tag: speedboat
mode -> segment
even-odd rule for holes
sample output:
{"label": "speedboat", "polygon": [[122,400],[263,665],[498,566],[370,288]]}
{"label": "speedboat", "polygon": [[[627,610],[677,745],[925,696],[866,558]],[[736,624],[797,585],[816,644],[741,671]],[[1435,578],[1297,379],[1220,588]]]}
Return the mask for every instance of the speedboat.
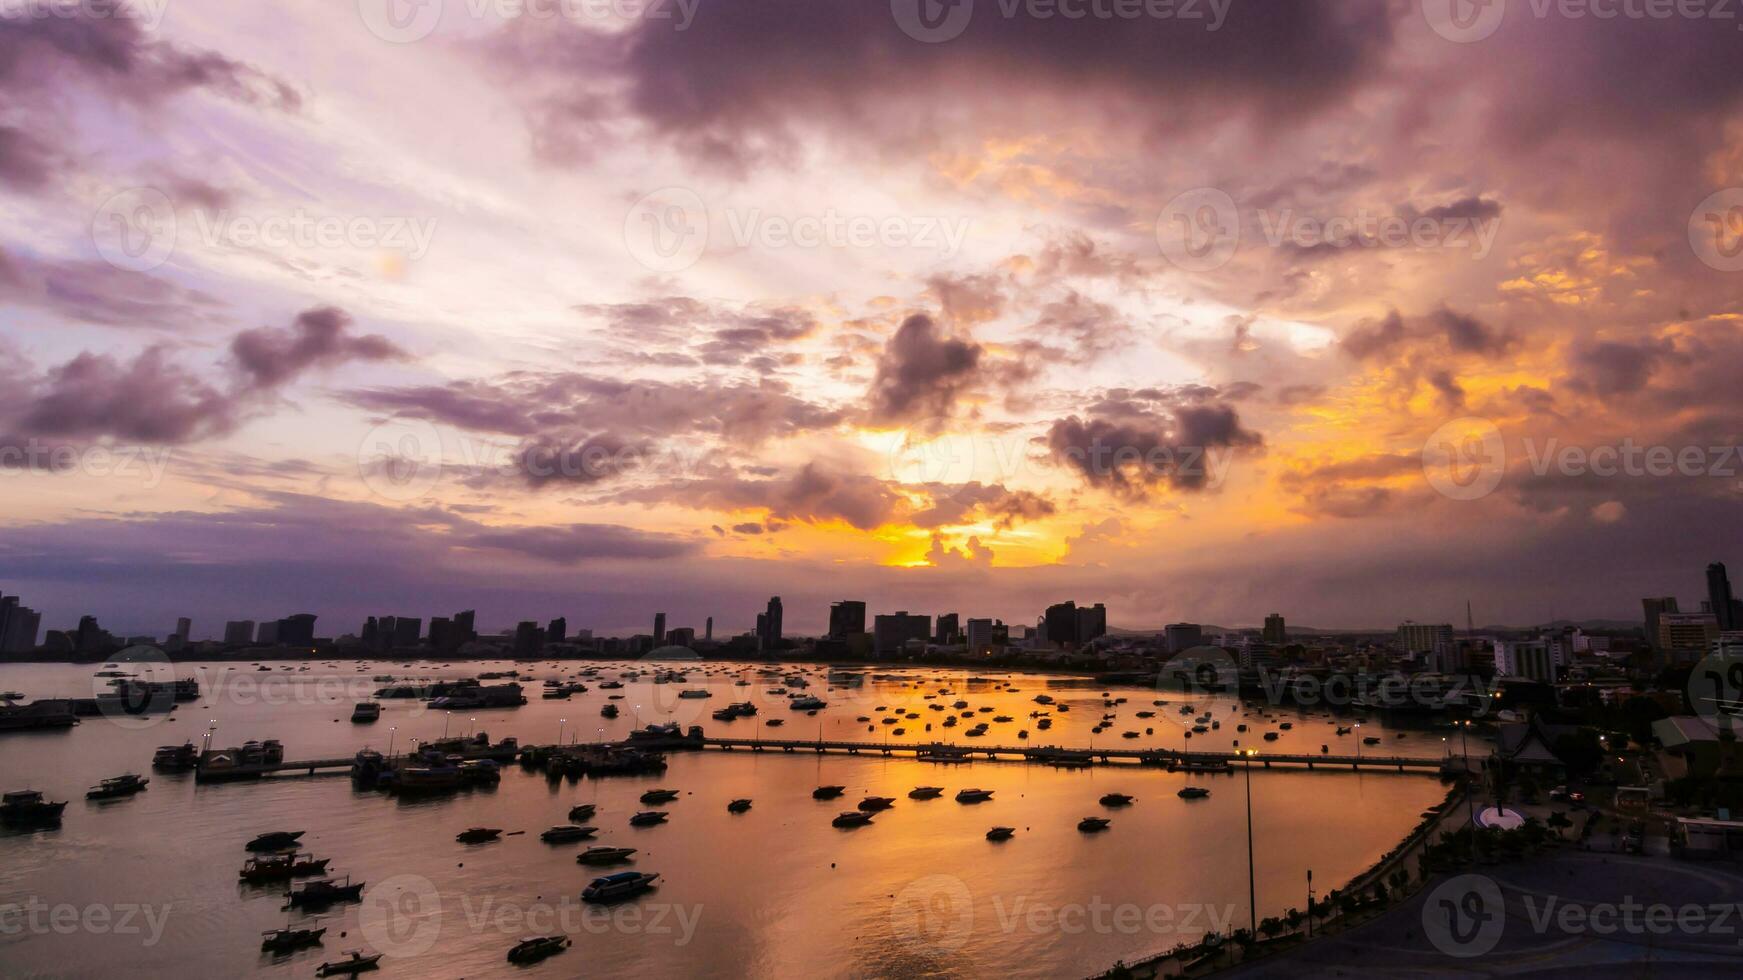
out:
{"label": "speedboat", "polygon": [[752,805],[752,800],[741,798],[729,802],[727,808],[730,813],[742,813],[748,811]]}
{"label": "speedboat", "polygon": [[815,789],[812,794],[813,798],[819,800],[825,800],[837,798],[844,792],[845,786],[830,785],[828,786],[820,786]]}
{"label": "speedboat", "polygon": [[993,791],[971,788],[959,790],[954,799],[960,803],[980,803],[991,799]]}
{"label": "speedboat", "polygon": [[643,793],[640,797],[640,801],[644,804],[657,804],[669,802],[676,799],[679,795],[679,791],[667,789],[655,789]]}
{"label": "speedboat", "polygon": [[567,936],[533,937],[520,941],[507,953],[507,961],[512,964],[523,965],[539,962],[568,948],[570,941]]}
{"label": "speedboat", "polygon": [[316,929],[294,929],[286,928],[266,931],[262,935],[261,951],[271,953],[285,953],[308,946],[320,944],[322,935],[327,931],[324,927]]}
{"label": "speedboat", "polygon": [[1199,799],[1208,797],[1210,794],[1210,790],[1202,787],[1188,786],[1178,791],[1177,796],[1183,799]]}
{"label": "speedboat", "polygon": [[1100,799],[1101,805],[1108,807],[1121,807],[1133,803],[1134,797],[1126,794],[1116,793],[1104,794]]}
{"label": "speedboat", "polygon": [[894,798],[871,796],[862,800],[858,805],[858,810],[869,812],[878,812],[891,808],[895,802]]}
{"label": "speedboat", "polygon": [[473,827],[462,832],[456,836],[456,842],[471,844],[483,843],[497,840],[502,833],[501,829]]}
{"label": "speedboat", "polygon": [[590,838],[597,833],[598,828],[593,826],[582,826],[566,825],[564,826],[555,826],[541,833],[540,839],[547,843],[569,843]]}
{"label": "speedboat", "polygon": [[86,798],[90,800],[109,799],[133,795],[146,789],[149,780],[137,774],[123,774],[125,775],[103,779],[100,784],[87,792]]}
{"label": "speedboat", "polygon": [[584,822],[592,819],[595,814],[597,805],[590,803],[578,804],[571,808],[568,814],[568,819],[573,822]]}
{"label": "speedboat", "polygon": [[649,889],[660,875],[656,873],[625,871],[594,879],[582,893],[582,900],[590,902],[607,902],[631,897]]}
{"label": "speedboat", "polygon": [[378,953],[365,955],[360,950],[349,951],[349,959],[322,963],[317,970],[317,977],[323,977],[354,974],[378,968],[378,963],[383,954]]}
{"label": "speedboat", "polygon": [[597,846],[589,848],[577,855],[576,860],[579,864],[597,865],[615,863],[629,859],[637,850],[633,848],[604,846]]}
{"label": "speedboat", "polygon": [[807,695],[793,699],[789,703],[789,708],[793,710],[819,710],[827,707],[827,703],[814,695]]}
{"label": "speedboat", "polygon": [[305,831],[274,831],[260,834],[246,844],[245,849],[252,851],[265,851],[278,850],[293,846],[304,835]]}
{"label": "speedboat", "polygon": [[660,824],[666,822],[668,814],[664,811],[643,811],[635,814],[630,818],[629,823],[633,826],[648,826]]}
{"label": "speedboat", "polygon": [[990,829],[986,835],[986,839],[990,841],[1002,841],[1010,839],[1015,834],[1015,828],[1001,826]]}
{"label": "speedboat", "polygon": [[362,882],[352,883],[347,877],[341,880],[329,879],[320,879],[309,882],[300,888],[293,888],[287,897],[291,907],[310,907],[321,908],[339,901],[354,901],[359,899],[364,886]]}
{"label": "speedboat", "polygon": [[909,798],[919,800],[935,799],[941,796],[944,791],[943,787],[927,786],[917,787],[909,792]]}
{"label": "speedboat", "polygon": [[1107,829],[1111,822],[1108,818],[1094,817],[1084,817],[1078,824],[1077,829],[1085,833],[1098,832]]}
{"label": "speedboat", "polygon": [[853,828],[868,825],[872,822],[873,814],[865,811],[856,810],[842,812],[832,821],[832,825],[839,828]]}

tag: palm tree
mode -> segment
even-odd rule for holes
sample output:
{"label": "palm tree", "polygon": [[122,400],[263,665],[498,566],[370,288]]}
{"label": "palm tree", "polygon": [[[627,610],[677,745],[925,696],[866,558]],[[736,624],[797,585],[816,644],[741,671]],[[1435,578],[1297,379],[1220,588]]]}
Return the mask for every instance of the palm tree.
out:
{"label": "palm tree", "polygon": [[1563,838],[1562,830],[1573,826],[1572,821],[1561,811],[1552,811],[1546,822],[1548,827],[1557,831],[1558,840]]}

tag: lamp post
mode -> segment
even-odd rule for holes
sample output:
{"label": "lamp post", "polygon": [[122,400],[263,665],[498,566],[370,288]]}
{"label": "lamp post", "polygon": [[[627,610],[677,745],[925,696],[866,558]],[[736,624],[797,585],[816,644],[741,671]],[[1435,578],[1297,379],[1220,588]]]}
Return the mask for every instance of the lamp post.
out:
{"label": "lamp post", "polygon": [[397,730],[397,726],[390,726],[390,735],[389,750],[387,756],[388,760],[391,761],[393,757],[393,752],[394,740]]}
{"label": "lamp post", "polygon": [[1355,734],[1357,739],[1356,748],[1356,758],[1358,771],[1361,758],[1362,742],[1362,737],[1360,733],[1362,723],[1358,721],[1354,723]]}
{"label": "lamp post", "polygon": [[1244,770],[1245,776],[1249,886],[1250,926],[1250,938],[1257,940],[1256,904],[1256,882],[1254,858],[1250,775],[1251,758],[1257,754],[1257,750],[1248,749],[1241,751],[1245,762]]}
{"label": "lamp post", "polygon": [[564,742],[564,731],[566,724],[566,718],[560,718],[558,746],[562,745]]}
{"label": "lamp post", "polygon": [[1313,918],[1314,892],[1312,881],[1312,871],[1310,867],[1307,871],[1307,935],[1310,940],[1312,938]]}
{"label": "lamp post", "polygon": [[449,724],[451,720],[451,711],[444,711],[445,716],[444,721],[443,739],[445,740],[448,736]]}

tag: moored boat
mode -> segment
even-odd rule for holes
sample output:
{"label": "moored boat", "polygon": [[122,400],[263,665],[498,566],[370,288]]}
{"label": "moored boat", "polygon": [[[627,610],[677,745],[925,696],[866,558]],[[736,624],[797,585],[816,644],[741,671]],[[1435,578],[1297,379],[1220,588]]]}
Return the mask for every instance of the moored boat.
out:
{"label": "moored boat", "polygon": [[871,796],[862,800],[857,807],[860,811],[877,812],[890,809],[896,801],[892,798]]}
{"label": "moored boat", "polygon": [[601,846],[596,846],[589,848],[577,855],[576,860],[579,864],[597,865],[615,863],[626,860],[636,853],[636,849],[623,847]]}
{"label": "moored boat", "polygon": [[655,789],[644,792],[639,798],[641,803],[650,805],[669,802],[676,799],[679,795],[679,791],[667,789]]}
{"label": "moored boat", "polygon": [[468,844],[475,844],[496,841],[500,836],[503,830],[495,828],[472,827],[462,832],[455,837],[457,842]]}
{"label": "moored boat", "polygon": [[383,954],[377,953],[365,955],[359,950],[348,951],[348,959],[322,963],[317,969],[317,977],[348,975],[376,969]]}
{"label": "moored boat", "polygon": [[0,824],[12,826],[46,826],[58,824],[61,820],[62,812],[67,805],[65,801],[47,801],[41,792],[31,790],[6,792],[0,799]]}
{"label": "moored boat", "polygon": [[342,901],[355,901],[359,899],[364,886],[362,882],[352,883],[348,877],[341,879],[320,879],[306,883],[300,888],[293,888],[288,895],[289,905],[293,907],[306,907],[321,908]]}
{"label": "moored boat", "polygon": [[574,805],[568,813],[568,819],[573,822],[584,822],[592,819],[596,813],[597,805],[591,803]]}
{"label": "moored boat", "polygon": [[277,953],[285,953],[309,946],[318,945],[326,930],[324,927],[313,929],[297,929],[283,928],[264,932],[261,947],[262,952]]}
{"label": "moored boat", "polygon": [[1108,807],[1119,807],[1128,805],[1133,802],[1134,797],[1126,794],[1116,793],[1110,793],[1103,795],[1100,799],[1101,805]]}
{"label": "moored boat", "polygon": [[819,800],[825,800],[838,798],[845,790],[845,786],[834,785],[818,786],[812,793],[813,798]]}
{"label": "moored boat", "polygon": [[1088,833],[1097,832],[1107,829],[1111,822],[1108,818],[1094,817],[1086,817],[1078,822],[1077,830]]}
{"label": "moored boat", "polygon": [[857,810],[853,811],[844,811],[832,820],[832,826],[840,828],[850,828],[868,825],[872,822],[873,814],[865,811]]}
{"label": "moored boat", "polygon": [[278,850],[293,846],[304,835],[305,831],[273,831],[260,834],[245,844],[246,849],[252,851],[265,851]]}
{"label": "moored boat", "polygon": [[919,800],[935,799],[941,796],[945,788],[932,786],[917,787],[909,792],[909,798]]}
{"label": "moored boat", "polygon": [[626,871],[594,879],[582,892],[582,900],[589,902],[607,902],[625,899],[650,889],[659,876],[657,873]]}
{"label": "moored boat", "polygon": [[642,811],[633,815],[628,822],[633,826],[651,826],[666,822],[668,815],[666,811]]}
{"label": "moored boat", "polygon": [[728,811],[732,813],[743,813],[749,810],[752,805],[752,800],[745,798],[732,800],[727,806]]}
{"label": "moored boat", "polygon": [[507,962],[519,965],[535,963],[561,952],[570,946],[570,940],[565,936],[532,937],[521,941],[511,948],[507,955]]}
{"label": "moored boat", "polygon": [[125,774],[120,776],[103,779],[98,786],[92,788],[86,793],[86,798],[92,800],[119,798],[133,795],[146,789],[149,780],[137,774]]}
{"label": "moored boat", "polygon": [[978,803],[990,800],[994,791],[972,788],[966,788],[956,793],[955,800],[960,803]]}
{"label": "moored boat", "polygon": [[1199,799],[1208,797],[1211,791],[1203,787],[1187,786],[1178,791],[1177,796],[1183,799]]}
{"label": "moored boat", "polygon": [[1000,827],[991,828],[986,835],[986,839],[990,841],[1001,841],[1010,839],[1015,834],[1015,827]]}
{"label": "moored boat", "polygon": [[566,825],[564,826],[555,826],[541,833],[540,839],[547,843],[569,843],[591,838],[596,833],[598,828],[593,826],[582,826]]}

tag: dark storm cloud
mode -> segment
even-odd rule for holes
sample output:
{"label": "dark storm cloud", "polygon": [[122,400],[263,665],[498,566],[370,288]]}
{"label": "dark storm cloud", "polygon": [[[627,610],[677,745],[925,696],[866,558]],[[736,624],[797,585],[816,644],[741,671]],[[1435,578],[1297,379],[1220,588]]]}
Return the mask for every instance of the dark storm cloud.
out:
{"label": "dark storm cloud", "polygon": [[840,521],[861,530],[872,530],[898,518],[905,499],[890,484],[871,476],[848,472],[817,462],[809,462],[791,473],[756,479],[735,475],[723,475],[626,490],[612,496],[612,501],[649,504],[673,504],[696,509],[745,510],[762,509],[775,519],[812,523]]}
{"label": "dark storm cloud", "polygon": [[1378,321],[1364,321],[1345,333],[1340,344],[1345,353],[1358,360],[1377,360],[1390,359],[1406,352],[1414,353],[1441,350],[1454,354],[1493,357],[1506,352],[1518,343],[1518,338],[1510,332],[1493,327],[1471,316],[1443,307],[1425,315],[1407,318],[1394,309]]}
{"label": "dark storm cloud", "polygon": [[615,525],[575,524],[567,525],[480,529],[456,536],[455,543],[461,547],[503,551],[554,563],[569,564],[608,559],[627,559],[640,560],[677,558],[698,550],[695,543],[672,535],[658,534]]}
{"label": "dark storm cloud", "polygon": [[1674,343],[1666,339],[1650,338],[1636,341],[1602,341],[1583,345],[1573,353],[1573,366],[1577,372],[1571,383],[1580,389],[1601,395],[1605,394],[1626,395],[1642,390],[1662,364],[1678,359]]}
{"label": "dark storm cloud", "polygon": [[952,415],[957,399],[973,384],[984,350],[974,341],[941,335],[931,318],[921,313],[909,316],[887,343],[869,392],[871,422],[885,425],[947,418]]}
{"label": "dark storm cloud", "polygon": [[1263,437],[1244,427],[1234,406],[1217,399],[1216,388],[1194,387],[1173,391],[1146,389],[1135,391],[1113,390],[1091,405],[1088,417],[1072,416],[1052,422],[1044,440],[1055,464],[1074,470],[1087,484],[1129,498],[1140,498],[1161,487],[1190,492],[1208,489],[1222,474],[1217,471],[1217,451],[1251,451],[1263,447]]}
{"label": "dark storm cloud", "polygon": [[402,359],[406,354],[385,338],[378,335],[355,336],[348,333],[353,321],[347,313],[334,307],[318,307],[300,313],[288,329],[262,327],[242,332],[232,340],[231,354],[254,386],[275,387],[313,367],[329,367],[352,360],[371,361]]}
{"label": "dark storm cloud", "polygon": [[946,44],[921,44],[902,32],[887,3],[818,3],[813,0],[737,0],[705,6],[688,30],[674,31],[668,22],[644,18],[623,32],[594,32],[559,19],[523,19],[491,40],[489,52],[502,71],[543,78],[551,92],[534,111],[535,145],[574,146],[564,131],[598,129],[609,99],[697,157],[741,168],[762,151],[785,154],[795,129],[818,125],[867,138],[919,131],[950,110],[936,96],[948,91],[952,105],[1014,106],[1014,100],[1041,99],[1061,106],[1093,104],[1134,114],[1139,126],[1178,126],[1206,101],[1222,115],[1245,112],[1279,125],[1294,123],[1353,90],[1379,70],[1392,41],[1391,11],[1381,0],[1235,4],[1217,30],[1193,20],[1006,17],[991,7],[976,12],[964,32]]}

